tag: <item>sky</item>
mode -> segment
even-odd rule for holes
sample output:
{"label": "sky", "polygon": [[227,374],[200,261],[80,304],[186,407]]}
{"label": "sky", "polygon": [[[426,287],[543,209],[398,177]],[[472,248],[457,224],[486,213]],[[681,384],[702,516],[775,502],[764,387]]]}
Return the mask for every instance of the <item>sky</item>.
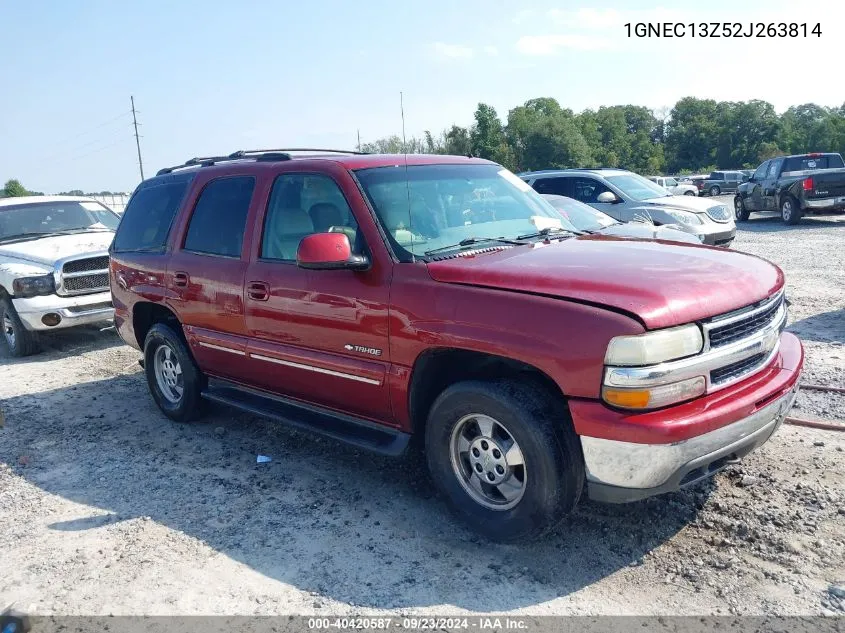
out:
{"label": "sky", "polygon": [[[845,85],[842,81],[845,2],[824,0],[803,3],[777,0],[679,0],[669,3],[523,0],[427,0],[423,2],[372,0],[202,0],[115,2],[111,0],[0,2],[3,30],[0,47],[0,182],[16,177],[30,190],[54,193],[68,189],[130,191],[140,182],[129,95],[135,95],[145,176],[198,155],[217,155],[243,149],[286,147],[355,148],[359,131],[362,142],[402,132],[398,93],[403,92],[407,136],[441,131],[454,123],[468,126],[479,101],[493,105],[504,121],[509,110],[535,97],[552,97],[574,111],[623,103],[667,109],[684,96],[736,101],[757,98],[771,102],[779,112],[803,102],[839,107],[845,100]],[[628,38],[625,23],[701,21],[819,23],[822,37],[758,39]]]}

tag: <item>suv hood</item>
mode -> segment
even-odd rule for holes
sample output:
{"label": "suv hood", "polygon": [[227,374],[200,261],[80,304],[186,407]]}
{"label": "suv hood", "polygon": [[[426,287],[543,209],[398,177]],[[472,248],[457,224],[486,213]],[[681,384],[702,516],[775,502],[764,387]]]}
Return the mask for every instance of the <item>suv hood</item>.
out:
{"label": "suv hood", "polygon": [[0,244],[0,258],[22,260],[48,266],[52,266],[55,262],[66,257],[106,251],[110,245],[114,236],[114,232],[106,231],[48,237],[6,244]]}
{"label": "suv hood", "polygon": [[670,208],[697,213],[706,213],[708,209],[717,206],[726,206],[722,203],[702,198],[690,196],[679,195],[649,199],[636,204],[643,206],[658,206],[662,208]]}
{"label": "suv hood", "polygon": [[635,315],[650,329],[679,325],[729,312],[766,298],[784,285],[783,272],[775,265],[758,257],[714,247],[676,245],[650,240],[623,239],[603,236],[586,236],[543,245],[520,246],[474,256],[455,257],[426,264],[430,274],[436,281],[487,287],[550,296],[604,306]]}

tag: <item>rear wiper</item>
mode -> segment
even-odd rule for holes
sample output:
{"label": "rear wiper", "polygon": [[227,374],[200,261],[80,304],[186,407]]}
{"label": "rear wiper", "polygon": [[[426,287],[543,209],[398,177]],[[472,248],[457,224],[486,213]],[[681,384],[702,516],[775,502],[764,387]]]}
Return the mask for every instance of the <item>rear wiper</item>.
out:
{"label": "rear wiper", "polygon": [[535,239],[541,237],[547,237],[553,234],[557,234],[561,233],[571,235],[583,235],[584,232],[571,230],[558,227],[547,227],[535,233],[523,235],[517,237],[518,240]]}

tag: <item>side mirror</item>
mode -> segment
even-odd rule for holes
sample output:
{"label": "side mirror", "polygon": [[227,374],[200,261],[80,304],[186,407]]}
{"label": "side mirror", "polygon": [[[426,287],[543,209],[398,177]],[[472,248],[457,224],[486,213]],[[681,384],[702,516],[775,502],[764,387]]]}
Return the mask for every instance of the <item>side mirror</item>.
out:
{"label": "side mirror", "polygon": [[367,257],[360,255],[353,255],[348,236],[343,233],[316,233],[304,237],[298,245],[296,258],[298,266],[305,269],[320,270],[362,270],[368,268],[370,263]]}
{"label": "side mirror", "polygon": [[599,194],[596,200],[599,203],[609,203],[613,204],[621,201],[615,194],[609,191],[606,191]]}

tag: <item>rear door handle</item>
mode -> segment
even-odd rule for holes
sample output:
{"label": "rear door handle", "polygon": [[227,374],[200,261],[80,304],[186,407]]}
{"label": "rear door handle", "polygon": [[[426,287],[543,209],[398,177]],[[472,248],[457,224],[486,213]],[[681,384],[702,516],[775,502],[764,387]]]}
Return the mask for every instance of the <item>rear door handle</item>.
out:
{"label": "rear door handle", "polygon": [[270,293],[269,284],[259,281],[252,282],[249,282],[247,286],[247,294],[249,298],[258,301],[267,301]]}
{"label": "rear door handle", "polygon": [[174,272],[173,276],[173,280],[174,286],[179,287],[187,287],[189,282],[189,275],[184,272]]}

